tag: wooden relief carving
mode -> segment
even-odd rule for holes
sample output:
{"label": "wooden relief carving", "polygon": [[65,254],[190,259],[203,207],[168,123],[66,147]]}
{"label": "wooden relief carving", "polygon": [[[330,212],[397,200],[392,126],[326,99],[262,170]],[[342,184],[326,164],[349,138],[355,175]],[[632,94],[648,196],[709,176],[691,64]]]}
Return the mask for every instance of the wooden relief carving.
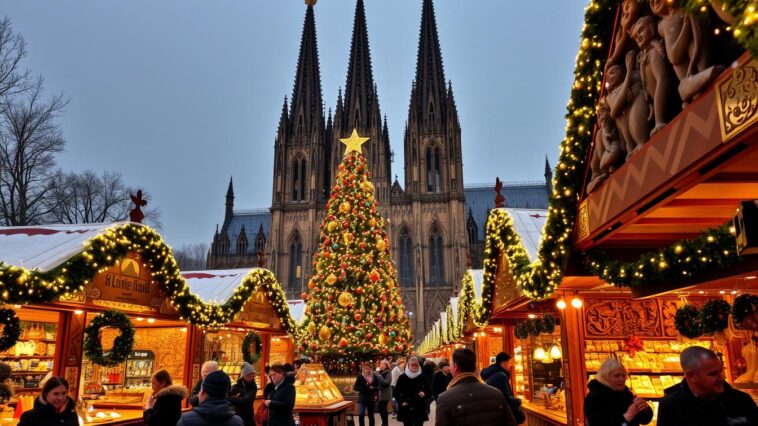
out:
{"label": "wooden relief carving", "polygon": [[[155,356],[155,371],[162,369],[166,369],[170,374],[173,380],[178,383],[182,382],[184,374],[186,340],[188,333],[179,331],[179,328],[136,328],[135,339],[133,350],[143,350],[152,351]],[[109,328],[102,329],[102,339],[114,340],[118,333],[116,329]]]}
{"label": "wooden relief carving", "polygon": [[576,239],[579,241],[584,239],[588,237],[590,233],[590,229],[588,213],[588,207],[586,202],[583,202],[580,206],[578,215],[577,226]]}
{"label": "wooden relief carving", "polygon": [[758,119],[758,73],[758,60],[753,59],[735,70],[729,78],[718,83],[717,96],[717,101],[722,138],[726,142]]}
{"label": "wooden relief carving", "polygon": [[662,337],[662,325],[658,302],[654,300],[635,301],[624,299],[588,299],[585,312],[585,330],[588,338],[626,338],[633,334],[642,337]]}
{"label": "wooden relief carving", "polygon": [[84,315],[72,315],[70,325],[64,340],[68,341],[67,345],[65,345],[66,349],[65,366],[80,366],[82,361],[83,351],[84,327],[85,329]]}
{"label": "wooden relief carving", "polygon": [[663,330],[663,336],[668,337],[677,338],[679,334],[676,329],[675,323],[675,319],[676,311],[678,307],[676,302],[672,300],[665,300],[661,302],[661,310]]}

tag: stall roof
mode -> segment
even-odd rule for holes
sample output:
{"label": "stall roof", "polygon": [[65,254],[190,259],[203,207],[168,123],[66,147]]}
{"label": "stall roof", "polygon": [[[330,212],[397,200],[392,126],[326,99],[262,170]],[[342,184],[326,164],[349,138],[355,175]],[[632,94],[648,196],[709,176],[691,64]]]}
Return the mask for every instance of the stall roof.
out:
{"label": "stall roof", "polygon": [[547,210],[543,209],[534,209],[504,208],[512,218],[515,230],[518,234],[529,257],[530,261],[535,261],[537,258],[538,250],[543,228],[547,219]]}
{"label": "stall roof", "polygon": [[220,270],[188,271],[182,273],[182,275],[189,286],[192,293],[196,295],[203,301],[207,303],[223,303],[233,296],[235,290],[241,285],[243,281],[252,271],[262,269],[260,268],[241,268],[243,269]]}
{"label": "stall roof", "polygon": [[474,293],[476,299],[481,299],[482,295],[483,271],[482,269],[472,269],[468,271],[471,273],[473,281]]}
{"label": "stall roof", "polygon": [[305,304],[303,300],[297,299],[299,300],[288,300],[287,303],[289,307],[290,313],[293,319],[298,323],[302,322],[305,315]]}
{"label": "stall roof", "polygon": [[127,222],[113,223],[31,226],[11,227],[0,227],[0,261],[6,264],[44,272],[52,270],[83,251],[88,240],[103,233],[109,228],[127,223]]}
{"label": "stall roof", "polygon": [[456,324],[458,320],[458,302],[459,298],[457,297],[452,297],[451,296],[449,304],[452,306],[453,320]]}

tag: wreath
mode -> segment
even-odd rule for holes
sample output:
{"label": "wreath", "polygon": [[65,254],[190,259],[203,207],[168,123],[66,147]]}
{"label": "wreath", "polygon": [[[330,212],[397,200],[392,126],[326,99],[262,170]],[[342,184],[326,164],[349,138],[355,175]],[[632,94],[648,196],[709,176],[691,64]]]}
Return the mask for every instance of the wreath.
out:
{"label": "wreath", "polygon": [[528,338],[529,336],[528,324],[526,322],[522,322],[518,324],[517,324],[514,331],[514,334],[517,339],[523,340]]}
{"label": "wreath", "polygon": [[4,351],[14,346],[18,340],[21,334],[20,322],[14,310],[10,309],[0,309],[0,324],[4,325],[0,339],[0,351]]}
{"label": "wreath", "polygon": [[735,326],[738,328],[743,328],[743,322],[747,316],[758,311],[758,296],[746,294],[743,294],[734,299],[732,310],[732,314]]}
{"label": "wreath", "polygon": [[542,332],[543,331],[542,324],[542,319],[538,318],[535,318],[527,320],[529,334],[533,336],[539,336]]}
{"label": "wreath", "polygon": [[542,332],[547,334],[551,334],[553,333],[555,329],[556,321],[554,317],[550,314],[545,314],[542,320]]}
{"label": "wreath", "polygon": [[[135,330],[131,322],[125,314],[113,310],[109,310],[95,316],[85,330],[84,347],[84,352],[88,359],[97,365],[106,366],[114,366],[125,361],[127,357],[133,348],[134,342]],[[103,327],[110,328],[114,328],[120,330],[120,335],[115,338],[112,349],[106,353],[103,351],[101,339],[101,331]]]}
{"label": "wreath", "polygon": [[[242,352],[243,360],[253,365],[260,359],[262,352],[262,341],[261,337],[258,333],[254,332],[248,332],[245,336],[243,340],[242,347]],[[255,345],[254,350],[251,354],[251,345]]]}
{"label": "wreath", "polygon": [[675,321],[675,325],[677,330],[682,336],[693,339],[700,337],[703,333],[700,321],[700,310],[694,305],[688,304],[676,310]]}
{"label": "wreath", "polygon": [[703,333],[708,334],[712,334],[723,330],[728,327],[729,314],[731,313],[731,305],[724,300],[720,299],[706,301],[701,309],[700,314],[700,321]]}

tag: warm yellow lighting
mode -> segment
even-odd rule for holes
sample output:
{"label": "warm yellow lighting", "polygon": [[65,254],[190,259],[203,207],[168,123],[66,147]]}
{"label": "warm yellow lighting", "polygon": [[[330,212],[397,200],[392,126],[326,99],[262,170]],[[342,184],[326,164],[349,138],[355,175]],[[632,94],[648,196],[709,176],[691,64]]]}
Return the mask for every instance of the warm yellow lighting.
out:
{"label": "warm yellow lighting", "polygon": [[76,310],[75,309],[74,314],[79,315],[81,315],[85,312],[82,310]]}
{"label": "warm yellow lighting", "polygon": [[533,319],[537,316],[534,314],[528,314],[528,318],[531,319]]}
{"label": "warm yellow lighting", "polygon": [[550,356],[554,359],[559,359],[562,357],[562,353],[561,349],[557,344],[553,344],[550,349]]}
{"label": "warm yellow lighting", "polygon": [[582,300],[576,297],[574,297],[571,301],[572,308],[573,307],[577,309],[581,308],[583,305],[583,304]]}
{"label": "warm yellow lighting", "polygon": [[562,310],[566,309],[567,305],[565,301],[562,299],[560,300],[558,300],[556,304],[557,308]]}
{"label": "warm yellow lighting", "polygon": [[187,327],[184,327],[180,328],[181,333],[182,332],[185,332],[186,334],[187,330]]}
{"label": "warm yellow lighting", "polygon": [[155,321],[155,319],[153,318],[148,318],[147,321],[149,323],[154,323]]}
{"label": "warm yellow lighting", "polygon": [[546,352],[544,348],[540,346],[538,346],[535,350],[533,354],[534,359],[540,361],[544,360],[547,356]]}
{"label": "warm yellow lighting", "polygon": [[140,317],[137,317],[136,320],[137,321],[142,322],[140,321],[144,321],[144,318]]}

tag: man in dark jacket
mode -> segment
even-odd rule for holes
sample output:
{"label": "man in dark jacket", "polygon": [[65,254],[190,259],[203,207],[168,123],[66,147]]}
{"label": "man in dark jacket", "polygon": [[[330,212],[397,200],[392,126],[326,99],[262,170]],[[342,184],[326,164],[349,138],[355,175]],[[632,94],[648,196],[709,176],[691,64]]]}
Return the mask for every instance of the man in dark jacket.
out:
{"label": "man in dark jacket", "polygon": [[200,390],[198,394],[199,405],[193,407],[192,411],[184,414],[177,424],[177,426],[243,426],[243,422],[241,418],[234,413],[226,399],[231,387],[231,380],[225,372],[221,371],[215,371],[210,373],[203,379]]}
{"label": "man in dark jacket", "polygon": [[682,382],[665,390],[665,397],[660,401],[657,426],[717,426],[758,425],[758,408],[750,396],[726,384],[722,362],[713,351],[694,345],[684,350],[679,358],[685,376]]}
{"label": "man in dark jacket", "polygon": [[451,371],[453,378],[449,385],[448,390],[439,395],[437,401],[435,426],[475,425],[480,426],[517,426],[513,416],[503,394],[496,389],[481,382],[475,371],[476,356],[469,348],[455,350],[452,356]]}
{"label": "man in dark jacket", "polygon": [[431,393],[432,399],[436,401],[437,397],[442,393],[447,390],[447,387],[450,382],[452,378],[449,365],[446,361],[442,361],[439,365],[439,369],[433,376],[431,386]]}
{"label": "man in dark jacket", "polygon": [[190,405],[195,406],[199,405],[198,394],[199,394],[202,382],[206,376],[210,373],[218,370],[218,362],[210,360],[212,361],[207,361],[202,364],[200,373],[201,377],[192,389],[190,394],[189,401]]}
{"label": "man in dark jacket", "polygon": [[515,397],[512,390],[510,378],[511,358],[510,354],[505,352],[501,352],[496,355],[495,363],[481,371],[481,376],[485,383],[500,390],[505,398],[516,420],[517,424],[522,424],[525,420],[525,414],[520,407],[522,403],[520,399]]}
{"label": "man in dark jacket", "polygon": [[255,379],[255,372],[251,363],[243,362],[240,377],[237,382],[233,387],[228,399],[238,416],[242,419],[245,426],[255,426],[253,406],[258,388]]}

